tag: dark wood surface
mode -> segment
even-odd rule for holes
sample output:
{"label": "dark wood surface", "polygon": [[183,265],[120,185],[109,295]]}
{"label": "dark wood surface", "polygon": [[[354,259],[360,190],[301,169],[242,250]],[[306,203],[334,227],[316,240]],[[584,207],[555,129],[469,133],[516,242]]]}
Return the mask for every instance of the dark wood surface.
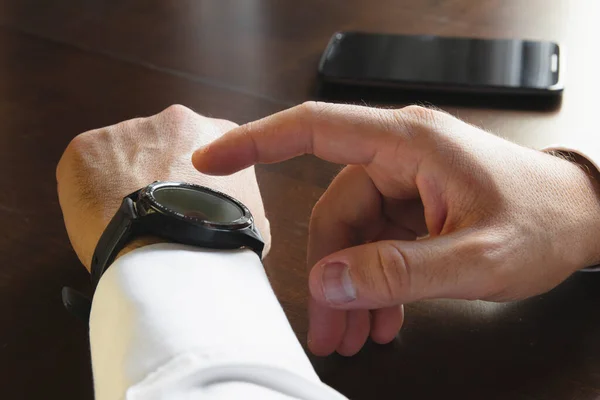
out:
{"label": "dark wood surface", "polygon": [[[600,93],[598,44],[600,5],[596,0],[340,0],[336,1],[224,0],[203,1],[107,0],[44,2],[29,0],[0,0],[0,399],[66,398],[89,399],[93,396],[86,328],[61,309],[60,288],[66,284],[83,287],[88,277],[69,246],[56,196],[54,168],[66,144],[79,132],[135,117],[153,114],[176,102],[207,115],[230,119],[241,124],[315,97],[316,63],[332,32],[344,29],[489,37],[519,37],[558,40],[568,45],[568,86],[560,110],[550,112],[444,107],[452,113],[520,143],[538,147],[558,142],[572,135],[598,135],[596,94]],[[352,399],[460,399],[600,399],[600,275],[578,274],[547,295],[511,304],[438,300],[408,305],[405,327],[393,344],[382,346],[370,344],[355,357],[312,359],[322,379]],[[305,314],[306,286],[305,251],[308,216],[313,205],[340,167],[304,156],[278,165],[261,166],[256,169],[273,230],[274,246],[266,264],[272,283],[297,335],[304,344],[307,322]]]}

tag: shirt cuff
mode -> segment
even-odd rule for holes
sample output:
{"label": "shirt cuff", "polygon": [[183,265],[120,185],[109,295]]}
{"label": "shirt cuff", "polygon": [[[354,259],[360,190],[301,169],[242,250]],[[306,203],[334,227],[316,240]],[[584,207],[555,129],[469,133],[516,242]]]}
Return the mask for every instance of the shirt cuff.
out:
{"label": "shirt cuff", "polygon": [[[232,365],[252,365],[285,370],[306,380],[322,385],[297,339],[269,283],[261,262],[255,253],[249,250],[224,251],[203,249],[179,244],[155,244],[135,250],[119,258],[104,274],[94,296],[90,319],[90,339],[96,398],[100,400],[124,398],[129,389],[154,379],[174,365],[179,365],[173,360],[194,359],[193,368],[197,370]],[[238,393],[244,382],[223,382]]]}
{"label": "shirt cuff", "polygon": [[585,150],[581,147],[574,146],[554,145],[543,148],[541,151],[545,152],[560,151],[558,152],[572,153],[576,154],[584,158],[598,171],[600,171],[600,150],[593,148],[589,148]]}
{"label": "shirt cuff", "polygon": [[[584,146],[575,141],[569,145],[556,145],[545,147],[540,151],[549,152],[557,151],[567,153],[573,153],[578,155],[585,159],[589,162],[590,166],[596,169],[596,172],[600,173],[600,148],[597,146],[587,146],[584,151]],[[596,272],[600,271],[600,265],[595,265],[580,270],[580,272]]]}

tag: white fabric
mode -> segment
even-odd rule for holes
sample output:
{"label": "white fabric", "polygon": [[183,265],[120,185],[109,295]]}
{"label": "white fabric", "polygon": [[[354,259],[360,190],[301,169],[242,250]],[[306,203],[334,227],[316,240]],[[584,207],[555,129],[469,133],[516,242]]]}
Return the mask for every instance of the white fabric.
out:
{"label": "white fabric", "polygon": [[578,154],[589,161],[596,169],[600,171],[600,146],[585,146],[582,144],[578,145],[575,141],[571,146],[557,145],[547,147],[541,150],[545,152],[555,151],[559,151]]}
{"label": "white fabric", "polygon": [[118,259],[102,277],[94,297],[90,321],[90,338],[96,400],[132,399],[292,399],[344,399],[339,394],[320,382],[289,324],[271,288],[259,258],[251,250],[216,251],[175,244],[156,244],[135,250]]}
{"label": "white fabric", "polygon": [[[596,168],[596,170],[600,171],[600,146],[595,145],[598,141],[595,137],[582,140],[576,136],[572,136],[562,145],[555,145],[546,147],[541,150],[545,152],[558,151],[577,154],[582,157],[588,160],[592,166]],[[595,265],[580,270],[580,272],[600,272],[600,265]]]}

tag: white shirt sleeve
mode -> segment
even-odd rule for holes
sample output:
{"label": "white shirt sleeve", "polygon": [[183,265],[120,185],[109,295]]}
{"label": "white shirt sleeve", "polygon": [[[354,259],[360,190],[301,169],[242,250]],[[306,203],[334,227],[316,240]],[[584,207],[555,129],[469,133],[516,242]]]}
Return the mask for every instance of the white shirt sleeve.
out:
{"label": "white shirt sleeve", "polygon": [[96,400],[121,399],[135,400],[172,399],[341,399],[345,398],[320,381],[290,326],[271,288],[261,262],[256,254],[249,250],[222,251],[202,249],[178,244],[156,244],[135,250],[119,258],[104,274],[94,296],[90,319],[90,340]]}
{"label": "white shirt sleeve", "polygon": [[[587,138],[586,140],[583,140],[579,137],[573,136],[561,145],[554,145],[543,148],[541,151],[547,152],[554,151],[558,151],[577,154],[589,161],[592,166],[598,171],[600,171],[600,145],[599,140],[594,137]],[[600,265],[588,267],[580,270],[582,272],[600,272]]]}
{"label": "white shirt sleeve", "polygon": [[559,145],[554,145],[543,148],[542,151],[546,152],[553,151],[559,151],[573,153],[577,154],[588,160],[596,169],[600,171],[600,146],[594,146],[593,140],[591,144],[587,146],[574,140],[571,143]]}

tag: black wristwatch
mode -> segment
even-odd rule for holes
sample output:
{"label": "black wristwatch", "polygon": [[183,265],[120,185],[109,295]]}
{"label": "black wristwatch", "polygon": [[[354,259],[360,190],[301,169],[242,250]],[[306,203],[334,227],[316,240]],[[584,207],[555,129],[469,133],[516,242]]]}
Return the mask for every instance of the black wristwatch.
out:
{"label": "black wristwatch", "polygon": [[[214,249],[227,249],[250,248],[261,258],[264,243],[255,225],[250,211],[239,201],[225,194],[206,187],[180,182],[155,182],[123,198],[120,208],[110,222],[99,240],[94,252],[91,264],[91,278],[94,291],[103,274],[123,248],[134,239],[147,236],[158,237],[169,242],[185,244]],[[88,320],[91,302],[78,292],[70,288],[63,288],[63,302],[66,308],[84,320]]]}

